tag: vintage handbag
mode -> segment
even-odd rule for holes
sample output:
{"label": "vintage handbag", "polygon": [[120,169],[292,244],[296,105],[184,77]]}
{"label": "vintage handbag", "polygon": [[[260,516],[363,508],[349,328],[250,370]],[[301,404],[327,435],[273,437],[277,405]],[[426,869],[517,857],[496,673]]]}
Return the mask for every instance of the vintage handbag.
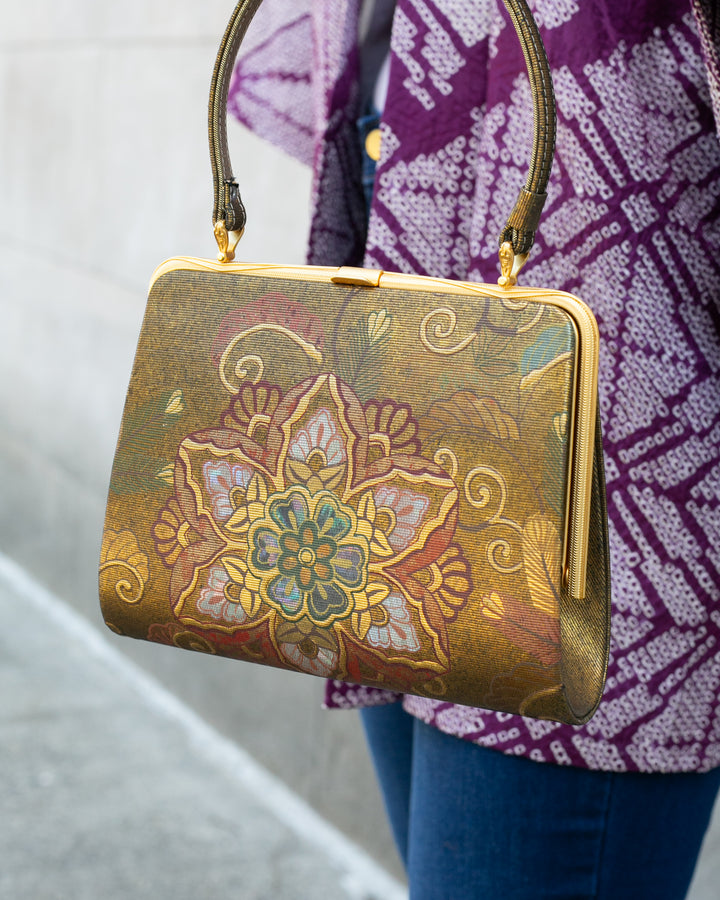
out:
{"label": "vintage handbag", "polygon": [[573,723],[586,722],[598,704],[605,678],[609,635],[609,584],[605,492],[597,415],[598,329],[590,310],[573,295],[516,285],[517,273],[530,248],[545,193],[554,147],[555,114],[550,73],[538,31],[523,0],[505,0],[524,48],[535,104],[535,136],[530,175],[501,239],[502,275],[498,285],[463,283],[363,269],[258,265],[232,261],[246,218],[228,159],[225,118],[228,83],[240,41],[261,0],[242,0],[235,10],[219,51],[210,97],[210,140],[215,189],[214,229],[220,250],[218,261],[178,257],[162,264],[153,276],[112,469],[99,575],[102,612],[109,627],[118,634],[302,672],[475,706]]}

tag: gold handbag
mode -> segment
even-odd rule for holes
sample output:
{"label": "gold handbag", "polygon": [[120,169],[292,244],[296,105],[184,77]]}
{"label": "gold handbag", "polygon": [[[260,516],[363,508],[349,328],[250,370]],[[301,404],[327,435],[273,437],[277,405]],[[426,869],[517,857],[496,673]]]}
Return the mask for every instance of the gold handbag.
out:
{"label": "gold handbag", "polygon": [[[179,257],[162,264],[153,276],[112,471],[100,566],[100,597],[105,622],[118,634],[398,691],[571,723],[586,722],[599,701],[605,677],[609,634],[609,579],[602,455],[596,414],[598,337],[594,316],[580,300],[566,293],[516,286],[517,273],[531,246],[552,160],[555,120],[550,73],[539,36],[524,0],[505,0],[524,48],[535,101],[535,142],[530,176],[501,238],[502,276],[498,285],[464,283],[363,269],[271,266],[231,261],[246,218],[229,165],[224,124],[228,84],[238,45],[261,0],[242,0],[235,10],[219,51],[209,102],[219,262]],[[498,371],[486,361],[499,332],[507,365]]]}

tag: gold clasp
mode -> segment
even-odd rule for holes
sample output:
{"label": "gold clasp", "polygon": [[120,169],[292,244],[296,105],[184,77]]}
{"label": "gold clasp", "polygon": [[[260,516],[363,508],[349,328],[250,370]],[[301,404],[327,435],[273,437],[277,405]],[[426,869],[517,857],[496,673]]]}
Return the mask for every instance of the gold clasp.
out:
{"label": "gold clasp", "polygon": [[371,287],[378,287],[382,276],[384,274],[382,270],[376,269],[368,269],[344,266],[339,268],[331,277],[332,282],[338,284],[344,284]]}
{"label": "gold clasp", "polygon": [[511,242],[507,241],[501,245],[499,252],[499,257],[501,269],[501,275],[498,281],[499,286],[505,288],[509,288],[517,284],[517,277],[528,258],[529,253],[521,254],[515,253]]}
{"label": "gold clasp", "polygon": [[226,225],[224,220],[218,220],[214,226],[214,234],[219,250],[217,257],[218,261],[224,263],[233,261],[235,257],[235,250],[238,243],[243,234],[244,230],[228,232]]}

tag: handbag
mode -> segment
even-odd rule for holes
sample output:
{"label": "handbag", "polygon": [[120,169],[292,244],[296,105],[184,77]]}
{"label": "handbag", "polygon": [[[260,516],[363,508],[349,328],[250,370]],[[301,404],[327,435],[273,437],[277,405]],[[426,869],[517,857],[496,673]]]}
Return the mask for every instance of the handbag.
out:
{"label": "handbag", "polygon": [[240,0],[222,40],[211,85],[209,121],[218,261],[179,257],[161,264],[152,279],[112,469],[100,563],[100,599],[105,622],[118,634],[340,680],[512,713],[576,724],[589,720],[603,691],[609,645],[609,583],[606,506],[597,404],[598,332],[592,313],[580,300],[564,292],[517,286],[517,275],[533,243],[554,151],[555,113],[550,72],[540,36],[524,0],[505,0],[524,50],[534,99],[535,133],[529,178],[500,238],[501,276],[497,285],[458,282],[365,269],[260,265],[234,261],[235,248],[245,226],[245,213],[229,161],[225,120],[228,84],[238,47],[260,0]]}

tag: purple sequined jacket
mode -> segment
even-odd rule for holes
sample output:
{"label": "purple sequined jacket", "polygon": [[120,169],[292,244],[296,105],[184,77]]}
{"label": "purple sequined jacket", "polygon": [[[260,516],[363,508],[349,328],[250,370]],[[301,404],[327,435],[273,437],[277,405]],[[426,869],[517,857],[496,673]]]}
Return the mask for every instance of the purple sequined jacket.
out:
{"label": "purple sequined jacket", "polygon": [[[402,700],[407,711],[440,729],[485,746],[541,761],[618,771],[705,771],[720,764],[720,149],[713,110],[720,122],[720,23],[712,0],[585,0],[530,0],[551,60],[558,105],[558,143],[546,210],[523,282],[575,292],[593,308],[601,329],[600,409],[604,428],[613,578],[612,644],[607,685],[598,713],[586,726],[574,727],[337,683],[328,685],[328,705],[345,707]],[[244,123],[314,166],[314,211],[309,246],[311,264],[355,264],[466,280],[493,281],[497,278],[497,236],[525,178],[532,111],[522,55],[505,11],[495,0],[398,0],[393,26],[389,92],[382,127],[382,147],[369,223],[363,206],[357,146],[359,0],[266,0],[253,24],[231,88],[230,109]]]}

